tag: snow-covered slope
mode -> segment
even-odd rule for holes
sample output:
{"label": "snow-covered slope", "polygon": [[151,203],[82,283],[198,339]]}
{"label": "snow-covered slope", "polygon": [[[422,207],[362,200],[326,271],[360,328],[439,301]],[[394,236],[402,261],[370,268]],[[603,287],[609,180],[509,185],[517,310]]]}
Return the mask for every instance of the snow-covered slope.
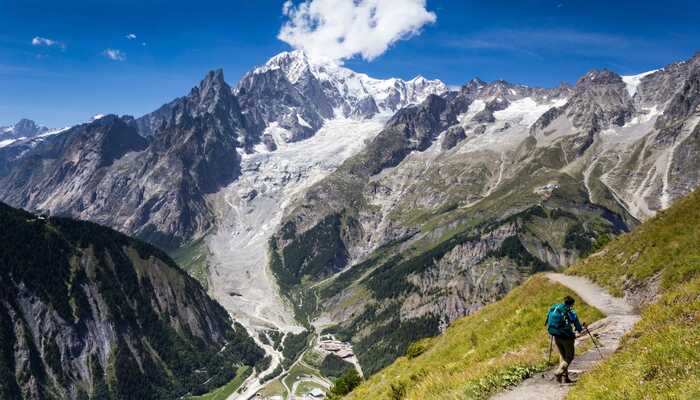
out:
{"label": "snow-covered slope", "polygon": [[[252,74],[263,74],[272,70],[281,70],[292,84],[298,87],[306,85],[309,79],[315,79],[319,81],[324,92],[328,98],[335,101],[334,114],[338,116],[349,117],[372,117],[375,113],[390,114],[410,104],[416,104],[422,102],[429,94],[442,94],[448,91],[447,85],[438,80],[429,80],[421,76],[406,81],[398,78],[376,79],[330,62],[322,63],[312,63],[302,50],[297,50],[292,52],[284,52],[272,58],[263,66],[253,70]],[[377,106],[373,113],[362,109],[362,101],[372,100]]]}
{"label": "snow-covered slope", "polygon": [[63,132],[71,128],[67,127],[55,129],[51,129],[44,127],[39,127],[42,128],[30,134],[24,133],[20,130],[17,130],[12,127],[3,128],[0,132],[0,148],[15,144],[23,144],[34,145],[42,141],[47,137]]}
{"label": "snow-covered slope", "polygon": [[[270,59],[266,64],[251,71],[239,83],[234,90],[245,112],[262,133],[262,141],[268,149],[273,150],[282,141],[289,142],[306,139],[311,136],[323,126],[324,121],[342,118],[361,120],[382,116],[387,117],[407,105],[420,103],[431,94],[443,94],[449,90],[440,80],[428,80],[420,76],[408,81],[395,78],[385,79],[376,79],[333,63],[315,63],[310,61],[302,51],[283,52]],[[271,126],[276,129],[276,133],[268,130]]]}

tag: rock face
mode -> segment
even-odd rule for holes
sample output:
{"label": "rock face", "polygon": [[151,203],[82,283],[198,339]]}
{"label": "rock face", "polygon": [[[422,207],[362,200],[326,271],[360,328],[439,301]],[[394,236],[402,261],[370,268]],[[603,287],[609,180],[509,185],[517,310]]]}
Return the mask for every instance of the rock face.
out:
{"label": "rock face", "polygon": [[239,173],[239,137],[246,137],[245,125],[236,100],[220,71],[213,71],[188,95],[168,105],[169,115],[160,120],[158,130],[146,139],[139,135],[136,121],[129,117],[106,116],[87,124],[80,125],[36,143],[19,143],[0,149],[0,199],[27,209],[72,216],[101,223],[140,237],[166,248],[174,248],[189,240],[200,238],[213,226],[214,216],[205,197],[235,179]]}
{"label": "rock face", "polygon": [[9,139],[30,138],[50,131],[48,127],[37,125],[34,121],[27,119],[20,119],[18,122],[11,126],[4,127],[0,127],[0,141]]}
{"label": "rock face", "polygon": [[0,232],[0,329],[0,396],[4,399],[74,399],[97,398],[130,399],[173,399],[188,393],[201,393],[232,379],[231,363],[254,366],[265,355],[239,324],[234,325],[225,310],[210,298],[198,283],[183,272],[160,250],[98,225],[61,218],[38,217],[0,203],[0,218],[3,228]]}
{"label": "rock face", "polygon": [[[304,196],[287,208],[280,227],[272,242],[272,268],[296,304],[317,294],[321,310],[310,315],[353,342],[364,371],[371,373],[403,353],[408,343],[438,331],[455,319],[499,298],[528,275],[540,270],[565,268],[609,239],[637,224],[698,186],[700,117],[698,83],[700,56],[647,74],[622,77],[609,70],[592,70],[574,85],[549,89],[531,88],[500,81],[487,83],[475,78],[456,92],[427,98],[422,104],[400,110],[362,152],[343,163],[338,170],[310,188]],[[317,240],[327,244],[323,248],[313,245]]]}

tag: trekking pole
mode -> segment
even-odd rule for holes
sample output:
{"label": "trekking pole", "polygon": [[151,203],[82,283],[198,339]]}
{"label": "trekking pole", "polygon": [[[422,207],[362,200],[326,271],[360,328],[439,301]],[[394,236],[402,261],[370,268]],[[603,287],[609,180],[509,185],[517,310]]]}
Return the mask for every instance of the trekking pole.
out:
{"label": "trekking pole", "polygon": [[601,361],[603,358],[603,356],[597,343],[595,339],[591,333],[590,332],[587,326],[585,326],[585,329],[588,334],[590,337],[596,349],[599,354]]}
{"label": "trekking pole", "polygon": [[553,343],[553,337],[552,335],[548,335],[550,336],[550,343],[548,355],[548,366],[550,363],[551,355]]}

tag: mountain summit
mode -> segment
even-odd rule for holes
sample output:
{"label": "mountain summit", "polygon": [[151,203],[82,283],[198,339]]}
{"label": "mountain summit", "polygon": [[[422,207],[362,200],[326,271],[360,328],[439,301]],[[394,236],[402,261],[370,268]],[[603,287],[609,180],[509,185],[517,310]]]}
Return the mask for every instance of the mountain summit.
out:
{"label": "mountain summit", "polygon": [[384,80],[375,79],[333,63],[312,62],[302,50],[277,54],[264,65],[253,70],[244,76],[235,88],[242,105],[259,127],[273,128],[265,131],[265,143],[271,143],[272,139],[290,142],[307,138],[315,133],[323,125],[324,121],[337,118],[367,119],[382,115],[388,117],[400,108],[423,101],[429,94],[444,94],[449,90],[442,82],[418,77],[409,81],[393,78]]}

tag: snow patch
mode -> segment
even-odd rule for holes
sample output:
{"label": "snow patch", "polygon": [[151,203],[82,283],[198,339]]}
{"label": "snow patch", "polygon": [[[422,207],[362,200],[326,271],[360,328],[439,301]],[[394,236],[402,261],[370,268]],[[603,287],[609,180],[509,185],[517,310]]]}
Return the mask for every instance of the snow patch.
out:
{"label": "snow patch", "polygon": [[19,140],[23,139],[25,138],[21,138],[17,139],[8,139],[0,141],[0,148],[6,147]]}
{"label": "snow patch", "polygon": [[50,130],[37,136],[39,138],[41,138],[58,134],[68,130],[72,128],[69,126],[66,127],[58,129]]}
{"label": "snow patch", "polygon": [[460,123],[464,123],[468,122],[477,114],[485,109],[486,103],[482,100],[475,100],[470,104],[466,113],[460,114],[457,118]]}
{"label": "snow patch", "polygon": [[634,97],[637,91],[637,89],[641,82],[643,78],[658,71],[659,70],[654,70],[635,75],[623,76],[622,75],[622,79],[626,86],[626,89],[631,97]]}
{"label": "snow patch", "polygon": [[300,125],[301,125],[308,128],[312,128],[311,126],[301,115],[297,114],[297,119]]}
{"label": "snow patch", "polygon": [[553,102],[542,103],[538,103],[530,97],[526,97],[512,102],[506,109],[494,112],[494,117],[498,120],[512,121],[519,122],[521,125],[530,126],[536,122],[539,117],[552,107],[559,107],[565,105],[568,99],[559,99]]}

